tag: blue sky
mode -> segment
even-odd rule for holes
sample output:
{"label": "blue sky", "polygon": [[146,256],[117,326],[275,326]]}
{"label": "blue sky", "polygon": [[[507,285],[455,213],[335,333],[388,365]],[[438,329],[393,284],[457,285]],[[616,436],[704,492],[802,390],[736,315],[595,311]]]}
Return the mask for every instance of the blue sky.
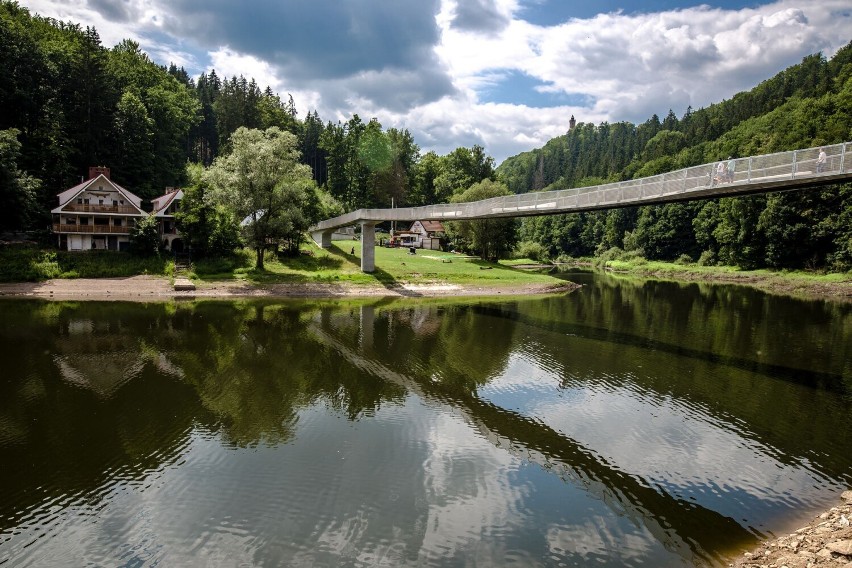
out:
{"label": "blue sky", "polygon": [[460,146],[482,145],[498,161],[538,146],[565,132],[571,114],[580,122],[644,121],[654,113],[663,116],[671,109],[680,117],[689,105],[698,109],[750,88],[811,53],[822,52],[829,57],[852,39],[852,2],[845,0],[720,1],[700,3],[678,0],[314,0],[21,0],[20,4],[41,15],[97,27],[104,44],[110,47],[125,38],[135,39],[158,64],[177,63],[195,76],[215,68],[220,77],[242,74],[283,94],[292,94],[301,115],[316,109],[323,120],[344,121],[356,113],[365,119],[376,117],[384,127],[409,128],[423,151],[434,150],[442,154]]}

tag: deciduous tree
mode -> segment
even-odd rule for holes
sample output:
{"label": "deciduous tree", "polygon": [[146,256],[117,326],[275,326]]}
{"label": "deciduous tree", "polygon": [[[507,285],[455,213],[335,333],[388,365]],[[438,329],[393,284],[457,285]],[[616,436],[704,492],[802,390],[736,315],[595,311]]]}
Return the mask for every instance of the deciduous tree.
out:
{"label": "deciduous tree", "polygon": [[216,159],[204,177],[212,189],[212,198],[230,209],[242,222],[244,235],[249,245],[256,250],[256,268],[262,271],[264,254],[268,249],[277,247],[282,240],[298,241],[312,220],[304,213],[313,183],[310,167],[299,163],[298,142],[295,136],[276,127],[261,131],[241,127],[235,131],[230,140],[230,153]]}

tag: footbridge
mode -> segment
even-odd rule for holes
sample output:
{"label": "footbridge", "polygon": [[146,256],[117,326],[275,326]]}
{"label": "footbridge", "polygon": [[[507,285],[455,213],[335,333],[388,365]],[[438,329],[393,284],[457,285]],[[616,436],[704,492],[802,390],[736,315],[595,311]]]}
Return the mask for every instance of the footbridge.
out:
{"label": "footbridge", "polygon": [[324,249],[331,246],[333,232],[341,227],[361,225],[361,269],[365,272],[375,271],[375,226],[384,221],[461,220],[550,215],[673,202],[818,187],[852,179],[852,156],[845,158],[852,148],[852,141],[839,144],[747,157],[700,165],[648,177],[581,188],[527,193],[470,202],[387,209],[361,209],[317,223],[309,229],[314,241]]}

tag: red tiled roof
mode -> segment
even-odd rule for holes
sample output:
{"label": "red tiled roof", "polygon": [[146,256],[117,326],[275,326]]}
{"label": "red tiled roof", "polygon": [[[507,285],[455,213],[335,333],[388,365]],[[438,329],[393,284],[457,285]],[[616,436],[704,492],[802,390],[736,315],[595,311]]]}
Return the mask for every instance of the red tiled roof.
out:
{"label": "red tiled roof", "polygon": [[427,220],[425,221],[420,221],[425,230],[430,233],[435,232],[444,232],[445,230],[441,222],[439,221]]}

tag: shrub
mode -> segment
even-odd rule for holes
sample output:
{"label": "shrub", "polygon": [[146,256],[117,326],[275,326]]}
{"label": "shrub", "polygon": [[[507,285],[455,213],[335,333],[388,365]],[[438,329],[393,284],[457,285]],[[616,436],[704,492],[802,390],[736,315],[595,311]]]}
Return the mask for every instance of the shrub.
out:
{"label": "shrub", "polygon": [[676,264],[681,265],[685,265],[692,264],[693,260],[689,255],[684,253],[679,256],[674,262]]}
{"label": "shrub", "polygon": [[705,250],[700,256],[697,263],[702,266],[714,266],[718,264],[718,258],[715,252],[711,250]]}
{"label": "shrub", "polygon": [[541,262],[548,261],[549,259],[546,248],[540,243],[529,241],[524,241],[518,245],[516,253],[518,258],[527,258]]}
{"label": "shrub", "polygon": [[594,265],[600,267],[604,267],[609,261],[622,259],[624,252],[621,248],[617,247],[611,247],[596,257],[594,261]]}

